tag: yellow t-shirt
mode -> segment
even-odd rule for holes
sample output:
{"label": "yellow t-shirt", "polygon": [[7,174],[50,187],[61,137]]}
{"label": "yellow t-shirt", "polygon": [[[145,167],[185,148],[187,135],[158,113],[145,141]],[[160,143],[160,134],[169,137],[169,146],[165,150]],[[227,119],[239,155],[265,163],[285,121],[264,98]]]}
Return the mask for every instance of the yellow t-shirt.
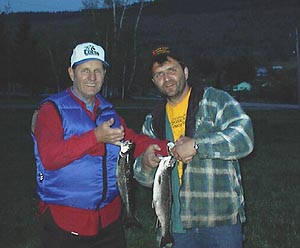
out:
{"label": "yellow t-shirt", "polygon": [[[166,105],[166,110],[167,116],[171,126],[173,135],[175,141],[185,134],[185,126],[187,110],[188,106],[188,102],[191,90],[190,89],[188,93],[185,97],[181,102],[176,105],[172,105],[168,103]],[[183,163],[179,161],[178,167],[178,171],[180,183],[181,183],[181,180],[183,172]]]}

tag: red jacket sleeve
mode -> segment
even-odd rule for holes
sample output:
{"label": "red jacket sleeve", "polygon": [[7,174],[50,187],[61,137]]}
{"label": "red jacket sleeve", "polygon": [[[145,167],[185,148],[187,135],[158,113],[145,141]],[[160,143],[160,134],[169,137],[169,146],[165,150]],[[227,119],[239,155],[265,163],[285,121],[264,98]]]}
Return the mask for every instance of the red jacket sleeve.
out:
{"label": "red jacket sleeve", "polygon": [[168,141],[166,140],[153,139],[146,135],[142,134],[137,134],[134,130],[127,127],[125,122],[122,117],[120,117],[121,123],[121,125],[123,125],[125,131],[125,135],[124,140],[131,140],[134,144],[135,142],[135,148],[133,156],[136,158],[137,157],[141,155],[147,148],[150,144],[158,144],[162,150],[158,152],[158,153],[163,156],[167,156],[168,152],[167,151],[167,145]]}
{"label": "red jacket sleeve", "polygon": [[95,135],[93,130],[89,131],[84,134],[80,136],[75,135],[68,139],[64,141],[63,129],[60,116],[57,110],[53,104],[49,102],[44,104],[39,111],[34,132],[35,137],[37,141],[39,153],[43,164],[45,168],[49,170],[53,170],[61,168],[65,166],[71,162],[81,157],[86,154],[99,155],[104,155],[104,145],[97,142]]}
{"label": "red jacket sleeve", "polygon": [[[43,104],[39,111],[35,127],[34,134],[37,141],[39,153],[43,164],[46,169],[51,170],[59,169],[67,165],[73,161],[87,154],[98,156],[104,155],[104,144],[97,142],[96,137],[93,130],[87,132],[80,136],[75,135],[66,140],[64,138],[63,129],[60,116],[55,107],[51,102]],[[158,153],[164,156],[167,155],[167,147],[166,149],[167,140],[152,139],[145,135],[141,134],[137,134],[134,130],[127,127],[125,122],[121,116],[120,119],[125,131],[125,140],[130,140],[135,143],[134,158],[142,154],[150,144],[158,144],[162,150]]]}

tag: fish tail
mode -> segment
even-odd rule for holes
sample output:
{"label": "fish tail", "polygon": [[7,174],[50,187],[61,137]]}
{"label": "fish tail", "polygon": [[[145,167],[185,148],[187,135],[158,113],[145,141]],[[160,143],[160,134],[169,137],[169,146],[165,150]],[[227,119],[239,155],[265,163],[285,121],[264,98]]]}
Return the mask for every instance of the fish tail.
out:
{"label": "fish tail", "polygon": [[164,236],[161,238],[160,247],[161,248],[167,245],[167,244],[174,243],[174,239],[170,232],[168,233]]}

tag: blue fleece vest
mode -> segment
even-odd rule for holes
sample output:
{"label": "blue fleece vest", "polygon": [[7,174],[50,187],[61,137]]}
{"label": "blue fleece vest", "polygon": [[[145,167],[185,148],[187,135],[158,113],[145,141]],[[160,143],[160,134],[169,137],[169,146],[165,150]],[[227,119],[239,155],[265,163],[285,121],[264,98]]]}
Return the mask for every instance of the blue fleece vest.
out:
{"label": "blue fleece vest", "polygon": [[[94,156],[87,154],[81,158],[74,161],[68,165],[58,170],[46,170],[41,161],[37,147],[37,143],[33,134],[37,171],[37,191],[41,200],[47,203],[74,207],[84,209],[90,209],[94,210],[105,206],[111,202],[119,193],[116,184],[116,171],[117,159],[119,151],[119,147],[111,144],[106,144],[106,152],[104,156]],[[49,101],[53,102],[56,106],[61,117],[64,133],[65,140],[74,135],[81,135],[113,117],[115,121],[113,127],[120,127],[120,122],[116,113],[112,105],[105,100],[101,95],[96,95],[100,102],[100,106],[98,110],[98,116],[95,123],[66,90],[44,100],[42,103]]]}

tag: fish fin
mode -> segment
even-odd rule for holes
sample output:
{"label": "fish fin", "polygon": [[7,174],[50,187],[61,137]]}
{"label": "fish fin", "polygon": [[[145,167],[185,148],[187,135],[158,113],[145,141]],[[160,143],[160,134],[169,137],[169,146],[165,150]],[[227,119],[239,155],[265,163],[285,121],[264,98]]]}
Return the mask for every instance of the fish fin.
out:
{"label": "fish fin", "polygon": [[162,176],[158,177],[158,184],[161,185],[161,179],[162,181],[161,177]]}
{"label": "fish fin", "polygon": [[161,227],[161,224],[158,218],[157,217],[155,228],[157,229]]}
{"label": "fish fin", "polygon": [[167,233],[166,236],[164,236],[161,238],[160,247],[161,248],[167,245],[167,244],[174,243],[174,239],[172,235],[170,234],[172,233]]}

